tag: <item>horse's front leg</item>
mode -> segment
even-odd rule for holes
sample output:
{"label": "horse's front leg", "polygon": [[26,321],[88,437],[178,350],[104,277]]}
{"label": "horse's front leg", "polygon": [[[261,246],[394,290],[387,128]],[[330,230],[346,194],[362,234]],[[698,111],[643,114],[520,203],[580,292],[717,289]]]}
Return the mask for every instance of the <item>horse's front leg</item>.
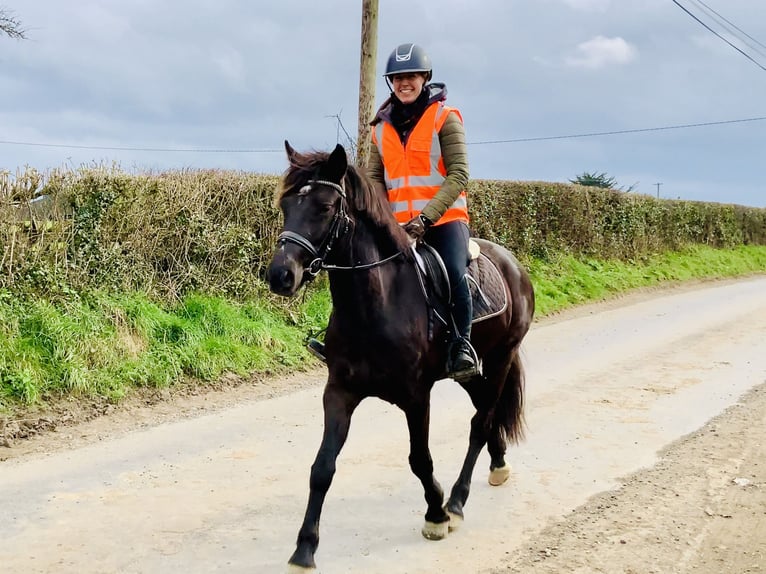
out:
{"label": "horse's front leg", "polygon": [[410,450],[409,461],[412,471],[420,480],[423,486],[427,508],[424,525],[421,531],[424,537],[431,540],[439,540],[445,537],[448,532],[449,517],[442,506],[444,495],[441,487],[433,474],[433,463],[428,445],[430,414],[430,406],[427,402],[407,409],[406,414],[410,437]]}
{"label": "horse's front leg", "polygon": [[359,397],[329,383],[325,389],[323,398],[324,416],[324,432],[320,447],[310,472],[310,492],[306,511],[302,525],[299,531],[296,550],[289,560],[289,573],[302,573],[316,568],[314,557],[319,541],[319,526],[321,511],[326,494],[331,484],[336,468],[336,459],[347,438],[352,413],[360,401]]}

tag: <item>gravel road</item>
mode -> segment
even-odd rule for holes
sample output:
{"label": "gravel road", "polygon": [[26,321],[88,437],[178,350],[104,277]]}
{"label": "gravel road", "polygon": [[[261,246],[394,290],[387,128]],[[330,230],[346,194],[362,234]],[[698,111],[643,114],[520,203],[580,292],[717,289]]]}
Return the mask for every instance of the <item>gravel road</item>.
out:
{"label": "gravel road", "polygon": [[[766,572],[766,446],[766,349],[766,278],[758,277],[626,298],[616,302],[589,307],[535,324],[523,346],[527,369],[527,441],[508,452],[514,471],[508,483],[495,489],[486,483],[488,456],[480,457],[463,526],[441,542],[428,542],[419,533],[425,508],[421,488],[407,466],[407,437],[403,414],[389,405],[369,399],[358,409],[325,506],[317,561],[323,574],[347,573],[663,572]],[[321,436],[321,370],[272,383],[271,391],[240,389],[143,409],[129,409],[0,451],[0,548],[0,570],[4,573],[283,573],[304,511],[309,469]],[[470,403],[456,384],[445,379],[434,389],[431,442],[437,476],[447,489],[456,476],[467,444]]]}

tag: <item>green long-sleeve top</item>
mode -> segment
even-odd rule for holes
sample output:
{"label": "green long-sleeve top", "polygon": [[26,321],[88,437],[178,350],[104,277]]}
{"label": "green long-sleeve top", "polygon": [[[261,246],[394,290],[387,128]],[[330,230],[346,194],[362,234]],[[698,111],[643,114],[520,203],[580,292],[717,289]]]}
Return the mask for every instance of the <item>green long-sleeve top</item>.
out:
{"label": "green long-sleeve top", "polygon": [[[439,132],[439,141],[443,160],[446,171],[445,179],[436,195],[430,200],[421,213],[432,222],[437,222],[458,197],[461,191],[465,190],[469,179],[469,169],[464,126],[456,113],[450,113]],[[381,156],[375,144],[371,146],[367,171],[368,175],[374,183],[379,192],[387,194],[384,176],[384,168]]]}

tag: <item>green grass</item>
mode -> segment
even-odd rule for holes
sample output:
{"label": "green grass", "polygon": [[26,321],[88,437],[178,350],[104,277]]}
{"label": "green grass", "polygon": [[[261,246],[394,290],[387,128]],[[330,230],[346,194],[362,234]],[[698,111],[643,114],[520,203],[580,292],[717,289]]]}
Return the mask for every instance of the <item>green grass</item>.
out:
{"label": "green grass", "polygon": [[535,289],[536,301],[536,316],[541,317],[583,303],[607,299],[631,290],[676,282],[735,277],[758,273],[766,273],[766,246],[743,246],[729,250],[719,250],[695,245],[679,252],[671,252],[639,261],[607,261],[595,259],[579,259],[563,255],[551,260],[532,260],[527,263]]}
{"label": "green grass", "polygon": [[308,329],[328,320],[329,301],[325,292],[313,290],[306,298],[299,316],[286,316],[283,310],[264,300],[241,304],[199,294],[189,296],[173,308],[163,309],[140,293],[119,296],[97,293],[73,301],[61,302],[15,300],[8,292],[0,293],[0,321],[3,335],[0,344],[0,412],[14,406],[35,404],[66,395],[83,397],[98,396],[117,401],[134,387],[167,387],[180,380],[211,381],[226,373],[245,375],[252,373],[270,374],[287,372],[313,365],[302,343]]}
{"label": "green grass", "polygon": [[[173,307],[162,307],[140,293],[118,295],[99,292],[70,297],[65,300],[19,299],[11,291],[0,291],[0,413],[19,410],[65,397],[98,397],[116,401],[138,387],[164,388],[182,381],[204,384],[227,374],[280,374],[318,365],[303,347],[306,334],[325,327],[331,304],[324,278],[301,294],[298,303],[287,306],[269,296],[243,304],[201,294],[190,295]],[[608,261],[561,256],[554,259],[527,262],[535,286],[538,318],[589,301],[603,300],[631,290],[675,282],[766,273],[766,247],[742,247],[728,251],[697,247],[636,262]]]}

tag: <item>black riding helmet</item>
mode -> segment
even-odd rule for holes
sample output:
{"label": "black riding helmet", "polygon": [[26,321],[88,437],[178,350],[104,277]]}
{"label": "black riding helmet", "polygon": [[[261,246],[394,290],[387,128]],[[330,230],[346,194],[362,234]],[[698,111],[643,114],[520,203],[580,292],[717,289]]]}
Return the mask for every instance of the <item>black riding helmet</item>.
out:
{"label": "black riding helmet", "polygon": [[384,76],[387,80],[396,74],[421,72],[426,74],[426,81],[430,80],[432,76],[432,68],[430,59],[426,52],[418,45],[411,43],[406,43],[398,46],[390,55],[387,62]]}

